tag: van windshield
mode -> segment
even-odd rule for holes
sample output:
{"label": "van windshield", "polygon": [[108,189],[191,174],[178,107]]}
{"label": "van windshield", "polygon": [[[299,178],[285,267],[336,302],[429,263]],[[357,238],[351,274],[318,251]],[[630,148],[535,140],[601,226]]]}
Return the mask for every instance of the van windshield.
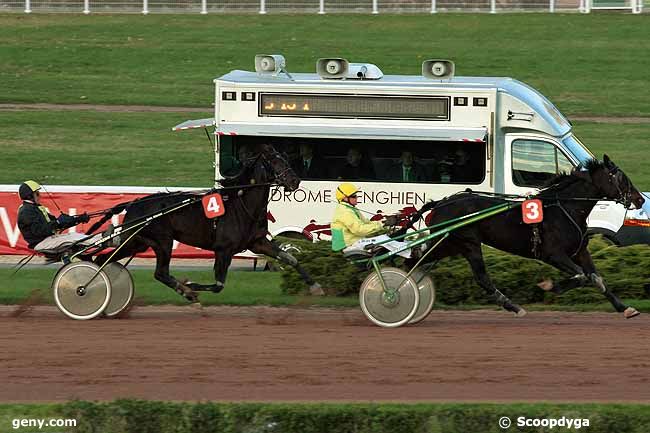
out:
{"label": "van windshield", "polygon": [[583,164],[592,159],[595,159],[595,157],[588,148],[587,149],[584,145],[575,135],[571,134],[563,140],[563,143],[566,148],[579,162]]}

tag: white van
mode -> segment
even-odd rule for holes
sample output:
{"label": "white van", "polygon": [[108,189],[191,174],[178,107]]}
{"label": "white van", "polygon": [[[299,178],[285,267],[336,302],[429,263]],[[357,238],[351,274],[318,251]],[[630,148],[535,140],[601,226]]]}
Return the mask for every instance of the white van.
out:
{"label": "white van", "polygon": [[[173,128],[177,130],[215,125],[215,180],[236,172],[238,148],[247,143],[262,140],[287,153],[302,181],[300,189],[290,192],[275,190],[271,195],[269,225],[272,235],[304,236],[315,241],[329,238],[329,223],[335,207],[335,189],[342,180],[354,182],[361,190],[358,207],[375,219],[384,214],[407,213],[432,199],[439,199],[465,189],[510,194],[527,194],[534,192],[552,177],[594,157],[573,133],[571,124],[548,99],[530,86],[511,78],[477,77],[454,77],[454,63],[444,60],[431,60],[423,62],[421,76],[384,75],[378,66],[365,63],[350,63],[343,59],[319,59],[314,73],[288,73],[284,57],[277,55],[260,55],[255,58],[256,72],[233,71],[215,80],[215,118],[188,121]],[[598,202],[589,218],[590,229],[613,237],[623,224],[626,212],[622,205],[611,202]]]}

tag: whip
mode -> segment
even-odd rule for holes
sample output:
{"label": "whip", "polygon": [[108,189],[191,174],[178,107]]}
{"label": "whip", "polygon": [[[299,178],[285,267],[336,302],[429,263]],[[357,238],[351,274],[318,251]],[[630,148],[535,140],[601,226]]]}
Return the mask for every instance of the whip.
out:
{"label": "whip", "polygon": [[62,214],[63,212],[57,203],[47,189],[46,189],[44,184],[41,184],[41,188],[46,192],[49,198],[55,205],[59,212],[60,213]]}

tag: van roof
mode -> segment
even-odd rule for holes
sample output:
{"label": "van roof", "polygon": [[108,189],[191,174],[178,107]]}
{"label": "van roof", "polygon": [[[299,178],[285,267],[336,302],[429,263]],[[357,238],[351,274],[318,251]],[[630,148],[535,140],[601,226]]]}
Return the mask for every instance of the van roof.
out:
{"label": "van roof", "polygon": [[408,87],[414,89],[430,89],[434,91],[443,91],[453,89],[486,90],[493,90],[513,96],[527,105],[544,120],[547,125],[547,132],[560,138],[570,132],[572,128],[570,123],[558,109],[542,94],[530,86],[518,80],[508,77],[472,77],[456,76],[448,80],[435,80],[419,75],[385,75],[379,79],[368,80],[348,79],[323,79],[316,73],[291,73],[291,79],[284,73],[280,73],[276,76],[247,71],[234,70],[214,80],[216,82],[269,87],[276,86],[284,90],[291,86],[297,85],[304,89],[312,87],[339,89],[353,88],[357,90],[362,87],[369,89],[389,89],[393,87]]}
{"label": "van roof", "polygon": [[442,88],[469,88],[485,89],[502,87],[515,80],[508,77],[454,77],[450,80],[443,81],[430,79],[420,75],[385,75],[379,79],[369,79],[365,80],[353,79],[323,79],[316,73],[290,73],[292,80],[285,73],[280,73],[276,76],[269,74],[259,74],[255,72],[234,70],[216,79],[222,82],[240,83],[265,85],[270,84],[317,84],[326,86],[330,85],[334,87],[343,86],[357,86],[362,85],[371,87],[375,85],[384,87],[399,86],[408,86]]}

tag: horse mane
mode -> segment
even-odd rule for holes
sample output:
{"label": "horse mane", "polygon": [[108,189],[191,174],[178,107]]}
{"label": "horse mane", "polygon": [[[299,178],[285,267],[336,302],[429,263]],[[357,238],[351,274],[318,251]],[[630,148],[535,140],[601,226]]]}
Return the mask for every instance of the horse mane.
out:
{"label": "horse mane", "polygon": [[[550,179],[543,184],[540,191],[539,196],[543,196],[547,194],[554,193],[563,189],[577,181],[588,181],[573,172],[570,173],[562,172],[561,173]],[[603,168],[606,168],[604,163],[594,158],[580,165],[577,169],[583,168],[586,172],[587,170],[591,176],[596,171]]]}
{"label": "horse mane", "polygon": [[605,163],[600,161],[595,158],[588,160],[587,162],[583,164],[583,167],[587,169],[590,173],[591,175],[595,171],[602,168],[606,168]]}

